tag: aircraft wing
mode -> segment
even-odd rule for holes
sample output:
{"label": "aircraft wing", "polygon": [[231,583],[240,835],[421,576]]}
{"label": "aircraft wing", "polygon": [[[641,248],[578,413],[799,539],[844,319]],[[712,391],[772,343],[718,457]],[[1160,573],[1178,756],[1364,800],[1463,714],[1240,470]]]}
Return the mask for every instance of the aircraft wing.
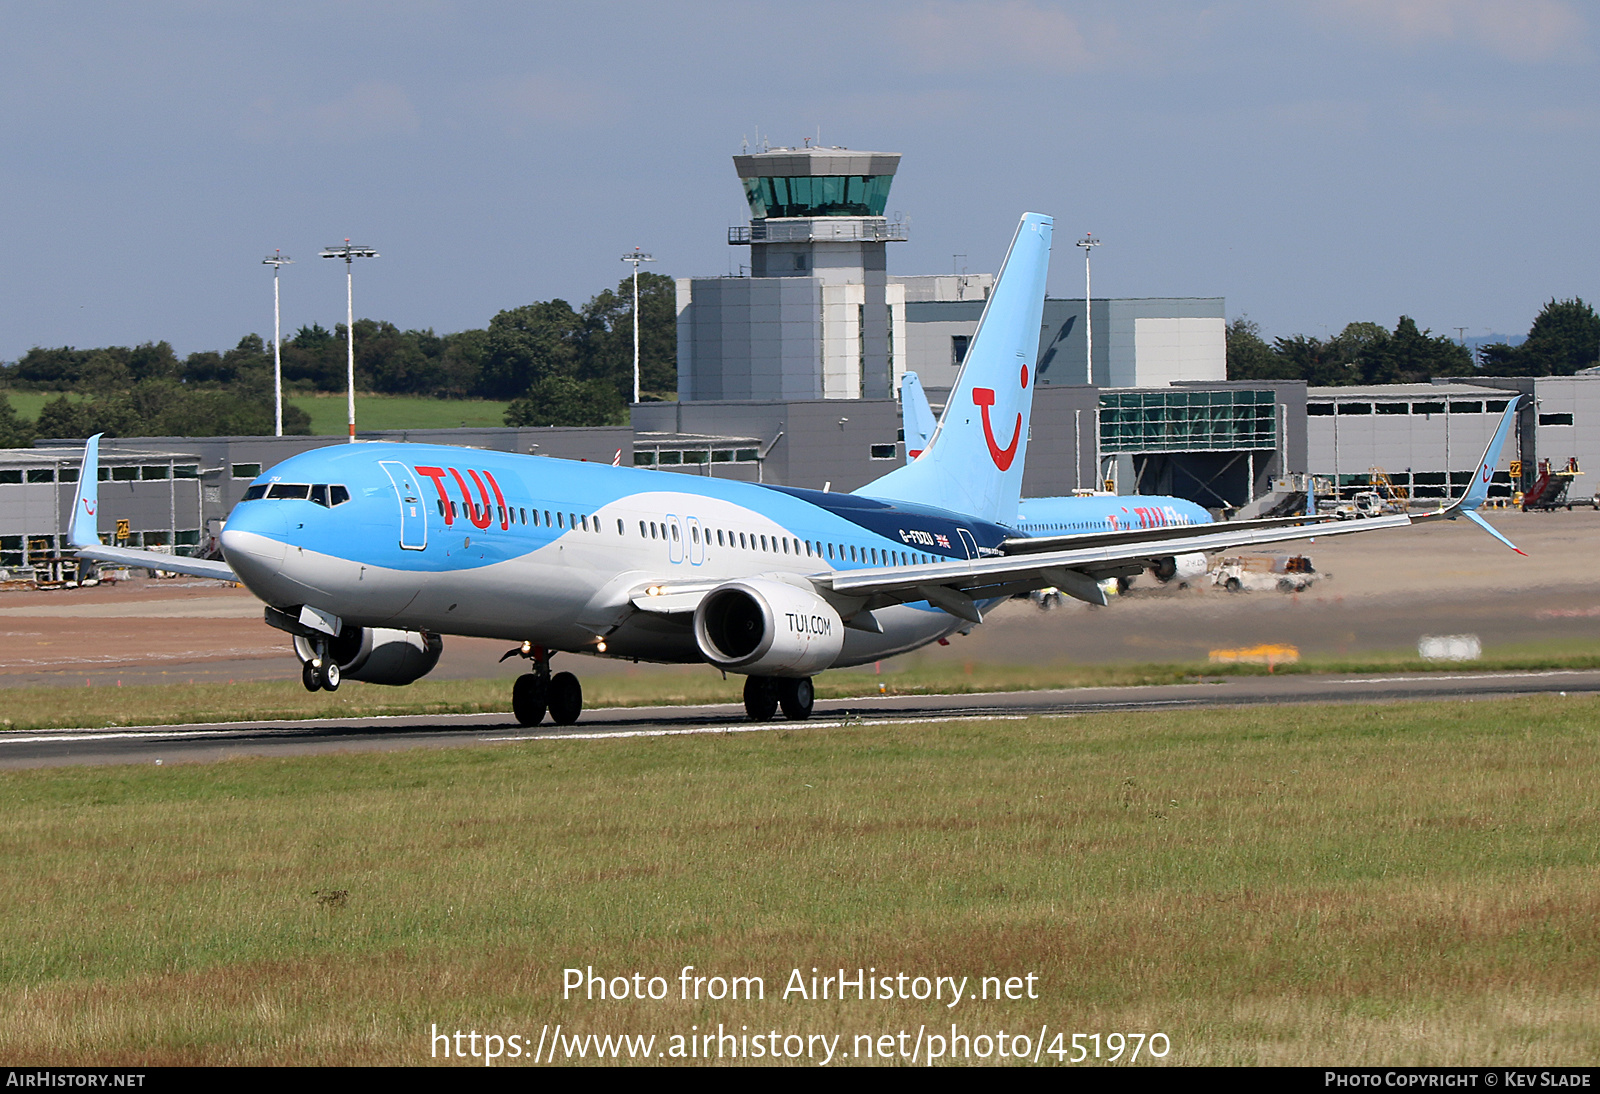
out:
{"label": "aircraft wing", "polygon": [[239,580],[234,571],[224,562],[195,558],[168,553],[112,547],[101,544],[97,529],[99,468],[98,451],[101,433],[87,440],[67,537],[78,558],[110,564],[180,573],[235,582]]}
{"label": "aircraft wing", "polygon": [[77,558],[119,566],[159,570],[236,582],[240,579],[226,562],[194,558],[161,552],[101,546],[74,547]]}
{"label": "aircraft wing", "polygon": [[1519,398],[1508,405],[1465,494],[1449,506],[1418,515],[1403,514],[1346,521],[1301,517],[1041,539],[1013,538],[1004,542],[1005,555],[908,567],[886,567],[829,572],[810,577],[819,592],[848,600],[858,610],[924,600],[954,615],[976,623],[983,618],[976,602],[1052,586],[1093,603],[1105,603],[1097,584],[1102,578],[1134,574],[1161,558],[1177,554],[1224,551],[1243,547],[1378,530],[1465,516],[1515,550],[1520,550],[1475,512],[1487,498],[1488,487],[1520,402]]}
{"label": "aircraft wing", "polygon": [[1332,523],[1317,522],[1296,527],[1253,528],[1203,525],[1189,527],[1187,536],[1161,535],[1171,528],[1117,543],[908,567],[858,569],[814,575],[811,580],[822,591],[865,600],[867,610],[890,603],[926,601],[969,621],[982,622],[976,602],[1052,586],[1091,602],[1104,603],[1097,581],[1139,572],[1164,557],[1179,554],[1223,551],[1248,546],[1406,526],[1427,518],[1398,515]]}
{"label": "aircraft wing", "polygon": [[[910,566],[823,571],[803,577],[849,621],[860,613],[897,603],[927,602],[973,624],[983,621],[979,602],[1052,586],[1090,603],[1107,603],[1097,583],[1107,577],[1130,576],[1171,555],[1218,552],[1247,547],[1403,527],[1465,516],[1513,549],[1520,550],[1475,512],[1483,504],[1503,443],[1512,427],[1519,400],[1511,401],[1467,491],[1453,503],[1431,512],[1345,520],[1303,516],[1065,536],[1007,538],[999,556]],[[630,602],[640,610],[666,614],[690,613],[718,581],[667,581],[635,589]]]}
{"label": "aircraft wing", "polygon": [[[1209,524],[1171,525],[1162,527],[1037,537],[1019,536],[1006,539],[1000,546],[1006,555],[1034,554],[1098,546],[1110,546],[1166,540],[1186,539],[1203,530],[1214,531],[1225,528],[1237,532],[1271,530],[1314,524],[1319,525],[1345,523],[1331,516],[1300,516],[1294,516]],[[1161,554],[1173,554],[1172,549]]]}

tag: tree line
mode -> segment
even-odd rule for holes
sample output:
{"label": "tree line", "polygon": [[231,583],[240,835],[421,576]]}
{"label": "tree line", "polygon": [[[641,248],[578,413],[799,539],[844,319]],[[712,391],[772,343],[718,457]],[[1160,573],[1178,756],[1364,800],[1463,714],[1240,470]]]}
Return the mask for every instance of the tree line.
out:
{"label": "tree line", "polygon": [[1270,344],[1261,335],[1259,325],[1242,316],[1226,328],[1227,378],[1254,380],[1304,380],[1312,386],[1338,386],[1428,382],[1437,377],[1570,375],[1600,362],[1600,315],[1580,298],[1546,303],[1522,344],[1493,343],[1480,347],[1476,356],[1461,344],[1418,327],[1413,318],[1401,316],[1393,331],[1373,322],[1350,323],[1337,335],[1322,340],[1304,335],[1275,338]]}
{"label": "tree line", "polygon": [[[631,276],[577,308],[559,298],[498,312],[485,328],[439,335],[429,330],[401,330],[387,320],[359,319],[354,324],[356,388],[363,393],[508,400],[507,425],[600,425],[625,423],[633,385],[633,300]],[[231,350],[197,352],[180,359],[167,341],[93,349],[35,347],[17,361],[0,367],[0,388],[62,393],[43,407],[35,423],[19,417],[0,391],[0,448],[30,445],[34,437],[79,437],[101,432],[114,436],[269,435],[273,430],[273,347],[259,335],[249,333]],[[641,393],[644,398],[665,398],[676,391],[676,285],[671,277],[643,270],[639,276]],[[285,396],[346,390],[347,352],[344,323],[329,330],[316,323],[300,327],[281,344]],[[310,416],[285,401],[284,433],[309,434]]]}

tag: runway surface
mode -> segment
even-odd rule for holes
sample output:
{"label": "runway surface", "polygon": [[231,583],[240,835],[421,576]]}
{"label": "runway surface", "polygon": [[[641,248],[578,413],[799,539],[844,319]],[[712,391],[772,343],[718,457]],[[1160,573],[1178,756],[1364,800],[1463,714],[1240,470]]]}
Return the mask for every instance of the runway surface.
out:
{"label": "runway surface", "polygon": [[[1464,521],[1310,542],[1295,548],[1314,557],[1320,579],[1307,592],[1235,595],[1202,586],[1180,591],[1141,577],[1133,593],[1099,609],[1069,600],[1059,611],[1041,612],[1024,601],[999,606],[973,634],[882,663],[884,674],[912,666],[961,668],[964,662],[995,664],[1086,664],[1204,662],[1212,648],[1275,644],[1295,645],[1303,656],[1349,658],[1414,651],[1422,635],[1476,634],[1486,655],[1592,646],[1600,636],[1600,571],[1593,564],[1600,527],[1600,512],[1584,509],[1552,514],[1493,513],[1490,518],[1530,554],[1516,555]],[[7,593],[0,597],[0,688],[101,686],[270,680],[297,681],[300,673],[286,636],[262,623],[262,606],[248,591],[214,582],[138,580],[114,587]],[[499,658],[513,642],[448,636],[433,680],[509,677]],[[573,668],[583,678],[612,673],[641,677],[706,672],[705,666],[654,666],[582,657]]]}
{"label": "runway surface", "polygon": [[1530,673],[1438,673],[1384,676],[1294,676],[1233,678],[1198,684],[932,696],[903,696],[818,701],[812,720],[751,723],[737,705],[598,709],[586,712],[574,727],[525,729],[508,714],[392,717],[25,732],[0,735],[0,769],[96,764],[210,762],[247,756],[283,756],[335,752],[494,745],[531,741],[591,742],[645,736],[812,730],[1038,716],[1065,717],[1095,713],[1276,704],[1391,702],[1442,699],[1465,701],[1540,694],[1600,694],[1600,671],[1554,671]]}

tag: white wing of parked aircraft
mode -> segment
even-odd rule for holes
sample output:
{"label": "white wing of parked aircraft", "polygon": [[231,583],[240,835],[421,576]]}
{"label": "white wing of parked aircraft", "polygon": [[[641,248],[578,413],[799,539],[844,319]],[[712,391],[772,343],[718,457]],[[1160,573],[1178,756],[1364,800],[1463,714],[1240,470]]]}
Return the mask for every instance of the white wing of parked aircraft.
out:
{"label": "white wing of parked aircraft", "polygon": [[160,570],[231,581],[238,581],[233,569],[224,562],[194,558],[162,552],[156,552],[102,545],[97,531],[98,503],[98,455],[100,434],[87,439],[77,494],[69,523],[68,538],[78,558],[111,565]]}

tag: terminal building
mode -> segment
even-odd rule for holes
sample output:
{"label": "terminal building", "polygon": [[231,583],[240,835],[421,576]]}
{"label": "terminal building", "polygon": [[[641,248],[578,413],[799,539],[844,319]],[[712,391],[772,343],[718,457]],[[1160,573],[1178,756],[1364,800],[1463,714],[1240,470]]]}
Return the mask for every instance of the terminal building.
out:
{"label": "terminal building", "polygon": [[[1459,493],[1466,485],[1510,398],[1530,395],[1519,413],[1514,444],[1508,444],[1490,496],[1509,497],[1534,485],[1542,463],[1559,470],[1574,465],[1588,475],[1600,470],[1600,372],[1572,376],[1532,378],[1458,377],[1427,384],[1310,388],[1307,393],[1308,470],[1337,484],[1341,494],[1367,489],[1383,477],[1414,499],[1439,499]],[[1585,501],[1597,492],[1594,481],[1571,486],[1571,496]]]}

